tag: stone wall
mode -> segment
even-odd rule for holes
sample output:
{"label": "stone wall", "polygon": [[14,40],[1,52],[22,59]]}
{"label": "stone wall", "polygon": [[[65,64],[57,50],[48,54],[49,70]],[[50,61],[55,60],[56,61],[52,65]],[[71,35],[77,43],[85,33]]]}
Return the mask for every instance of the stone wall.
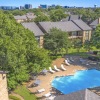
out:
{"label": "stone wall", "polygon": [[9,100],[8,97],[7,82],[6,75],[7,74],[0,74],[0,100]]}

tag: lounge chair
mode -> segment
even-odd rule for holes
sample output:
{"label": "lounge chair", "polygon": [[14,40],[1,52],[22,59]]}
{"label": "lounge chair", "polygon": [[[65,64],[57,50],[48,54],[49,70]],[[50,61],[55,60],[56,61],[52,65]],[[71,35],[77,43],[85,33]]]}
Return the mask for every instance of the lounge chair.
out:
{"label": "lounge chair", "polygon": [[40,93],[45,91],[45,89],[43,88],[39,90],[36,90]]}
{"label": "lounge chair", "polygon": [[66,69],[63,65],[62,63],[61,66],[62,70],[64,70],[65,72]]}
{"label": "lounge chair", "polygon": [[66,59],[65,61],[66,65],[70,65]]}
{"label": "lounge chair", "polygon": [[54,69],[57,71],[61,71],[56,67],[58,66],[54,65]]}
{"label": "lounge chair", "polygon": [[86,60],[85,60],[81,58],[80,59],[81,64],[86,64]]}
{"label": "lounge chair", "polygon": [[71,63],[71,62],[69,58],[66,58],[67,62],[70,63]]}
{"label": "lounge chair", "polygon": [[57,96],[52,96],[52,94],[49,98],[48,96],[48,100],[55,100],[53,99]]}
{"label": "lounge chair", "polygon": [[47,75],[45,74],[49,71],[45,68],[46,69],[42,70],[42,74],[45,75]]}
{"label": "lounge chair", "polygon": [[51,93],[50,92],[46,94],[43,96],[47,97],[51,96]]}
{"label": "lounge chair", "polygon": [[41,81],[40,79],[36,79],[36,80],[33,85],[36,86],[40,85]]}
{"label": "lounge chair", "polygon": [[55,71],[51,69],[53,68],[49,67],[49,71],[52,73],[56,72]]}
{"label": "lounge chair", "polygon": [[73,63],[74,61],[74,60],[71,56],[70,59]]}

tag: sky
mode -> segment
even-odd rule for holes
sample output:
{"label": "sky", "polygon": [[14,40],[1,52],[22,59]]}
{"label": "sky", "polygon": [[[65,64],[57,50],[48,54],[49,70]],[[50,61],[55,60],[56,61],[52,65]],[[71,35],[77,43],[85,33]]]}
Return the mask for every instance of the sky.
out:
{"label": "sky", "polygon": [[24,6],[26,4],[32,4],[33,8],[35,8],[39,6],[41,4],[43,4],[52,5],[52,4],[64,6],[69,6],[84,7],[94,7],[94,5],[97,5],[97,7],[100,7],[100,0],[0,0],[0,6],[19,6],[17,7],[22,6]]}

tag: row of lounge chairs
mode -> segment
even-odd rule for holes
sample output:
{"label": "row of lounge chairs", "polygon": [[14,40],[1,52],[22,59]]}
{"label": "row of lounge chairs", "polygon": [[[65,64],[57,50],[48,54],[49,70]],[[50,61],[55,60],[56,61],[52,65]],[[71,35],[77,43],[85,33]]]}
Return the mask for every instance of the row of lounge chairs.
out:
{"label": "row of lounge chairs", "polygon": [[[60,71],[60,68],[59,70],[55,64],[54,66],[54,70],[50,67],[49,66],[49,70],[52,74],[53,73],[56,71]],[[65,71],[66,69],[62,63],[61,65],[61,69]],[[67,59],[66,61],[65,59],[65,64],[69,66],[70,64]]]}
{"label": "row of lounge chairs", "polygon": [[[55,64],[54,66],[54,70],[50,67],[49,66],[49,70],[52,74],[53,73],[56,71],[60,71],[60,68],[59,70]],[[61,69],[65,71],[66,69],[62,63],[61,65]]]}

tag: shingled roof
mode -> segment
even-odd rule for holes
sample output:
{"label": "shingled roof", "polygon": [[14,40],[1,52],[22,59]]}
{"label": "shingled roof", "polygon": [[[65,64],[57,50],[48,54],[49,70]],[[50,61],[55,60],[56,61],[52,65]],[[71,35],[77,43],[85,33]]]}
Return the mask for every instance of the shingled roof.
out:
{"label": "shingled roof", "polygon": [[9,72],[7,71],[1,71],[0,69],[0,74],[7,74]]}
{"label": "shingled roof", "polygon": [[67,21],[69,22],[39,22],[39,23],[44,30],[48,33],[50,30],[51,29],[53,28],[62,29],[60,30],[68,32],[73,31],[80,31],[82,30],[71,21]]}
{"label": "shingled roof", "polygon": [[32,19],[36,18],[36,15],[28,14],[24,15],[21,16],[19,15],[13,17],[17,20],[27,20],[28,17],[28,19]]}
{"label": "shingled roof", "polygon": [[26,20],[27,19],[26,15],[21,15],[23,16],[18,15],[13,17],[17,20]]}
{"label": "shingled roof", "polygon": [[83,30],[91,30],[93,29],[86,24],[86,23],[81,20],[73,20],[71,21],[77,25],[77,26]]}
{"label": "shingled roof", "polygon": [[83,90],[69,94],[65,95],[61,95],[54,98],[56,99],[53,100],[100,100],[100,96],[99,96],[93,92],[89,91],[91,90],[85,89],[87,90]]}
{"label": "shingled roof", "polygon": [[85,23],[81,20],[74,20],[74,21],[60,22],[39,22],[39,24],[43,30],[46,30],[44,31],[48,33],[50,30],[50,29],[55,28],[61,29],[63,31],[69,32],[76,31],[89,30],[91,30],[91,27],[90,27]]}
{"label": "shingled roof", "polygon": [[96,28],[97,25],[100,24],[99,22],[100,18],[99,18],[95,20],[89,25],[93,28]]}
{"label": "shingled roof", "polygon": [[34,23],[36,22],[26,22],[21,24],[23,25],[23,26],[33,32],[35,36],[41,36],[45,34],[40,30],[40,28]]}
{"label": "shingled roof", "polygon": [[81,19],[82,16],[80,15],[71,15],[61,20],[63,22],[74,20],[78,20]]}
{"label": "shingled roof", "polygon": [[34,16],[32,15],[27,15],[27,18],[32,19],[36,18],[35,14]]}

